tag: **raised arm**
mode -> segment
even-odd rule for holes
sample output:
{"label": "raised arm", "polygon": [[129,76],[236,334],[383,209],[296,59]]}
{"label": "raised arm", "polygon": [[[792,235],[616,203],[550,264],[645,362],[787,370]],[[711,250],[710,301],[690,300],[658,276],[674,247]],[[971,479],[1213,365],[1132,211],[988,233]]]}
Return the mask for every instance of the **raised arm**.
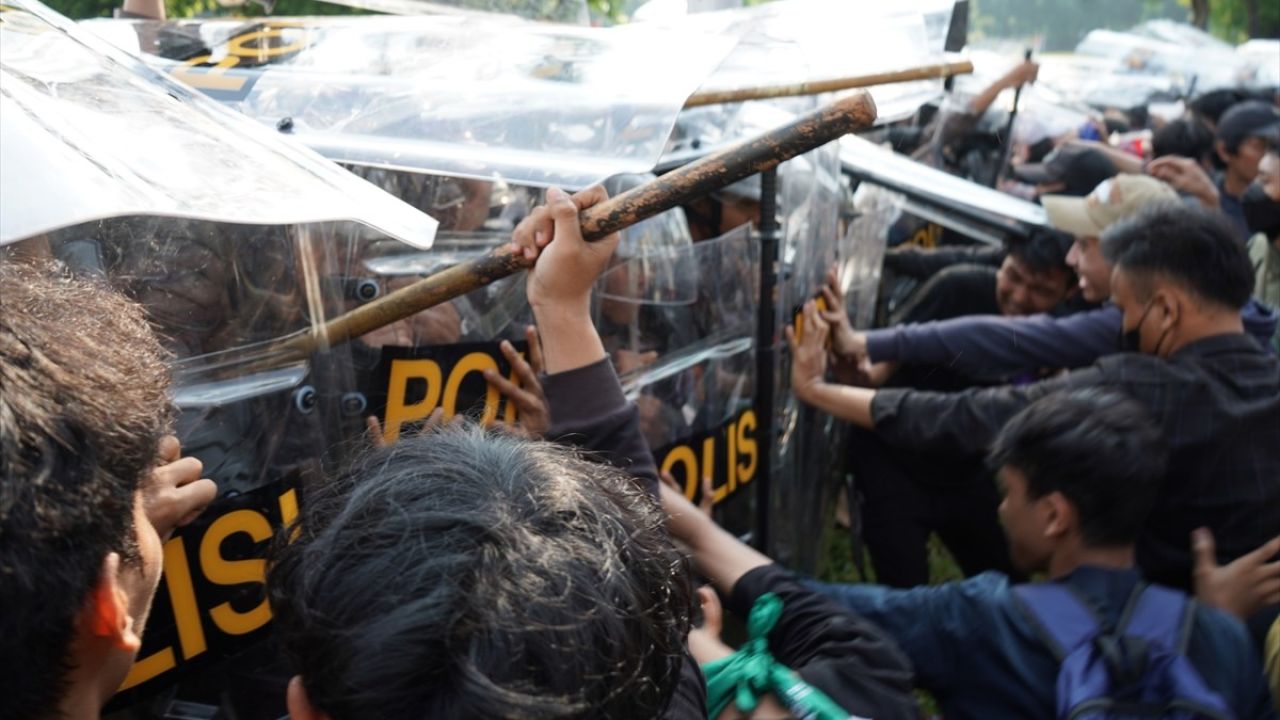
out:
{"label": "raised arm", "polygon": [[603,271],[619,240],[616,234],[591,244],[583,240],[577,213],[608,198],[604,190],[597,186],[570,196],[554,187],[547,192],[547,204],[535,209],[515,230],[509,250],[537,260],[527,279],[527,292],[541,339],[541,358],[547,374],[540,383],[550,410],[551,424],[545,437],[593,451],[638,479],[656,498],[658,481],[654,461],[640,431],[638,411],[625,397],[590,316],[590,294],[596,278]]}
{"label": "raised arm", "polygon": [[867,331],[854,341],[854,347],[863,349],[871,362],[898,362],[916,364],[945,365],[961,373],[977,377],[989,377],[1048,367],[1073,369],[1090,365],[1102,356],[1117,352],[1121,320],[1118,308],[1109,306],[1060,318],[1045,314],[1014,318],[993,315],[971,316]]}
{"label": "raised arm", "polygon": [[792,389],[798,399],[833,416],[875,431],[892,444],[909,448],[977,454],[983,453],[1007,420],[1036,398],[1066,387],[1102,385],[1106,380],[1096,368],[1088,368],[1062,377],[1028,386],[973,389],[957,393],[938,393],[896,389],[878,390],[833,384],[826,380],[827,354],[824,345],[830,329],[811,301],[805,305],[805,332],[799,340],[791,326],[785,330],[792,357]]}

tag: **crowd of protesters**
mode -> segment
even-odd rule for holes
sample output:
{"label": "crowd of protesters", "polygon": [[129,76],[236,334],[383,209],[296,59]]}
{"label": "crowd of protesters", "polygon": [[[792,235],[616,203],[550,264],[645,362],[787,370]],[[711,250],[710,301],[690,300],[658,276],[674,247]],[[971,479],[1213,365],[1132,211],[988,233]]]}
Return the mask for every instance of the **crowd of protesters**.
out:
{"label": "crowd of protesters", "polygon": [[[1152,127],[1149,158],[1103,140],[1066,137],[1019,151],[1004,186],[1042,204],[1050,227],[1000,248],[901,248],[890,251],[885,268],[919,284],[879,329],[853,328],[834,271],[819,304],[804,305],[804,335],[786,329],[795,399],[852,425],[848,454],[876,583],[823,584],[786,569],[716,525],[710,514],[661,481],[635,405],[627,401],[591,315],[591,292],[619,241],[584,242],[577,215],[606,198],[598,187],[571,196],[555,189],[518,225],[506,250],[534,261],[526,291],[536,324],[528,362],[504,346],[524,384],[489,376],[535,422],[522,433],[435,422],[389,446],[376,441],[355,461],[307,493],[298,521],[283,530],[269,553],[266,585],[278,644],[294,675],[283,695],[292,718],[919,718],[916,688],[930,691],[945,718],[1064,718],[1085,710],[1156,717],[1273,718],[1280,703],[1280,344],[1280,112],[1273,101],[1230,91],[1198,97],[1186,116]],[[121,683],[138,649],[163,564],[162,542],[211,503],[217,491],[175,439],[165,354],[141,306],[92,279],[8,258],[0,272],[0,718],[94,718]],[[1001,90],[1035,80],[1037,67],[1025,62],[956,113],[920,129],[914,151],[921,160],[968,175],[964,139]],[[968,579],[929,586],[928,541],[934,532],[952,552]],[[736,650],[720,635],[724,607],[746,622],[746,639]]]}

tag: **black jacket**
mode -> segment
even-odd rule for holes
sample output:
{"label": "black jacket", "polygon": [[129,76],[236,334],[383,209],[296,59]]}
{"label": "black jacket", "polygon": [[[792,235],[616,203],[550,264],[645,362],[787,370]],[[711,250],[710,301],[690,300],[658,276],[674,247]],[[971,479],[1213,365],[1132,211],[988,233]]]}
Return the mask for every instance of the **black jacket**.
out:
{"label": "black jacket", "polygon": [[1133,353],[1111,354],[1089,367],[1034,385],[977,389],[956,393],[935,393],[898,389],[880,390],[873,399],[872,414],[876,429],[888,442],[909,448],[984,453],[1006,421],[1032,401],[1058,390],[1106,386],[1138,399],[1163,429],[1172,454],[1164,488],[1138,545],[1138,562],[1149,580],[1185,590],[1191,587],[1190,532],[1203,525],[1214,531],[1220,563],[1236,558],[1280,534],[1280,364],[1253,339],[1241,333],[1208,337],[1184,347],[1167,360]]}

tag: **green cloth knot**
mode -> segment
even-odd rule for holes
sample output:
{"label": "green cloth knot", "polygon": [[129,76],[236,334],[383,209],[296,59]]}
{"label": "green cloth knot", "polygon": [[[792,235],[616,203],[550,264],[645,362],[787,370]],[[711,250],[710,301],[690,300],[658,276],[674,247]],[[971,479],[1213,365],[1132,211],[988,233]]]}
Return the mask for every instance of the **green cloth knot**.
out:
{"label": "green cloth knot", "polygon": [[708,717],[714,720],[732,700],[743,713],[754,711],[761,697],[771,693],[801,720],[847,720],[849,714],[823,693],[804,682],[794,671],[777,661],[769,651],[768,636],[780,618],[784,607],[781,599],[774,593],[764,593],[755,600],[748,621],[748,639],[739,650],[728,656],[705,664],[703,670],[707,684],[707,701]]}

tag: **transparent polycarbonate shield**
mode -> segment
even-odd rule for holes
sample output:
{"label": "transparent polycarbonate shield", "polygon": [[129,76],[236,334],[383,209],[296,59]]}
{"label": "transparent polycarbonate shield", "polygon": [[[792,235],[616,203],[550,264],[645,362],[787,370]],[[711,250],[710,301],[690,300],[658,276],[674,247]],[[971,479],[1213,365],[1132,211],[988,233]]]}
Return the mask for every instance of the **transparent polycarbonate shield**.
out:
{"label": "transparent polycarbonate shield", "polygon": [[[512,231],[534,205],[542,201],[543,190],[514,184],[500,178],[480,179],[451,177],[360,166],[348,166],[350,170],[391,194],[439,219],[441,225],[434,245],[428,252],[386,243],[363,262],[374,275],[387,277],[392,290],[462,262],[476,258],[510,241]],[[505,336],[515,323],[527,322],[529,317],[522,274],[495,282],[454,300],[448,306],[461,315],[457,341],[484,341]],[[403,326],[398,326],[396,343],[401,346],[419,346]]]}
{"label": "transparent polycarbonate shield", "polygon": [[734,40],[694,30],[657,29],[639,25],[595,28],[528,22],[507,15],[394,16],[158,23],[92,20],[87,26],[167,72],[270,127],[280,126],[300,141],[338,162],[477,178],[501,177],[515,183],[581,188],[618,173],[650,171],[686,98],[732,47]]}
{"label": "transparent polycarbonate shield", "polygon": [[[773,427],[779,432],[773,447],[769,504],[774,531],[770,538],[771,551],[815,568],[823,507],[817,498],[834,486],[833,454],[821,444],[809,447],[811,440],[797,441],[811,433],[836,432],[799,406],[791,396],[789,371],[780,342],[782,325],[792,322],[795,310],[819,292],[826,271],[836,260],[840,240],[839,211],[846,190],[840,171],[838,144],[833,143],[779,165],[777,172],[777,204],[780,227],[778,288],[774,308],[776,333],[771,351],[775,356]],[[803,97],[694,108],[682,113],[663,163],[675,165],[714,148],[784,123],[817,106],[821,98]],[[752,177],[716,194],[722,216],[731,205],[737,210],[748,208],[758,222],[761,181]]]}
{"label": "transparent polycarbonate shield", "polygon": [[[736,48],[702,85],[699,92],[731,91],[745,88],[780,86],[897,71],[946,61],[945,38],[953,7],[952,0],[924,0],[902,3],[877,3],[864,0],[794,0],[742,9],[694,14],[677,21],[665,21],[669,26],[694,27],[739,38]],[[936,97],[941,91],[941,79],[876,86],[869,91],[876,103],[880,123],[900,119],[913,113],[922,103]]]}
{"label": "transparent polycarbonate shield", "polygon": [[[699,272],[696,259],[691,252],[693,241],[685,213],[677,207],[635,224],[621,231],[619,244],[609,266],[596,283],[597,296],[607,302],[661,305],[686,305],[694,303],[698,296]],[[611,198],[656,178],[652,174],[615,176],[606,181],[605,187]]]}
{"label": "transparent polycarbonate shield", "polygon": [[395,15],[460,14],[471,15],[485,13],[512,15],[530,20],[585,25],[591,21],[586,0],[325,0],[330,3]]}
{"label": "transparent polycarbonate shield", "polygon": [[1250,85],[1254,87],[1274,89],[1280,87],[1280,39],[1252,39],[1236,47],[1236,53],[1242,57],[1246,63],[1254,67],[1254,75]]}
{"label": "transparent polycarbonate shield", "polygon": [[823,528],[827,527],[842,458],[839,449],[843,447],[840,423],[799,403],[791,392],[790,358],[781,340],[783,325],[796,322],[794,314],[807,300],[817,297],[829,268],[837,263],[841,237],[837,222],[843,191],[837,143],[831,143],[779,167],[782,242],[775,341],[775,429],[774,470],[770,490],[770,555],[791,566],[816,571],[822,540]]}
{"label": "transparent polycarbonate shield", "polygon": [[[742,226],[721,237],[692,244],[679,251],[671,264],[688,268],[694,275],[692,300],[686,303],[648,302],[613,287],[623,284],[643,286],[651,283],[645,274],[650,266],[643,262],[625,261],[615,266],[596,287],[593,304],[597,327],[619,374],[628,387],[647,383],[653,372],[664,376],[698,361],[699,353],[727,342],[749,340],[753,337],[758,299],[758,249],[748,226]],[[665,264],[658,269],[665,273]]]}
{"label": "transparent polycarbonate shield", "polygon": [[839,157],[844,170],[859,179],[907,194],[925,204],[933,205],[974,222],[1015,232],[1028,227],[1041,227],[1047,225],[1046,215],[1040,206],[928,166],[856,136],[847,136],[839,141]]}
{"label": "transparent polycarbonate shield", "polygon": [[354,222],[295,226],[230,224],[170,217],[128,217],[81,224],[7,246],[1,261],[50,265],[76,274],[97,277],[142,305],[163,346],[172,355],[173,401],[181,413],[177,428],[186,453],[199,458],[224,495],[249,492],[280,478],[287,467],[317,467],[329,444],[340,440],[341,427],[327,421],[341,415],[339,397],[354,389],[349,378],[331,377],[326,359],[316,355],[300,357],[281,352],[280,341],[306,332],[358,302],[353,279],[333,265],[332,257],[359,253],[361,248],[386,238]]}
{"label": "transparent polycarbonate shield", "polygon": [[1101,29],[1090,31],[1076,47],[1076,54],[1109,59],[1115,63],[1117,73],[1135,73],[1168,76],[1185,88],[1193,86],[1198,92],[1221,87],[1234,87],[1251,82],[1256,74],[1256,69],[1229,46],[1206,36],[1201,31],[1175,23],[1158,23],[1141,26],[1130,32],[1119,32]]}
{"label": "transparent polycarbonate shield", "polygon": [[863,329],[872,327],[880,285],[883,263],[890,229],[901,215],[906,199],[904,195],[870,183],[861,183],[854,193],[853,203],[858,216],[850,223],[840,247],[840,279],[850,320],[855,328]]}
{"label": "transparent polycarbonate shield", "polygon": [[756,483],[763,471],[761,447],[766,441],[755,404],[756,364],[754,344],[748,336],[707,347],[675,364],[641,375],[629,394],[639,408],[640,424],[660,472],[666,473],[691,500],[700,501],[709,491],[718,523],[738,536],[746,536],[755,528]]}
{"label": "transparent polycarbonate shield", "polygon": [[618,302],[597,290],[597,324],[628,394],[638,404],[642,430],[661,470],[668,472],[692,500],[701,496],[703,476],[710,479],[718,520],[735,533],[746,534],[754,526],[752,483],[761,473],[759,445],[765,441],[755,409],[756,388],[754,335],[757,317],[759,263],[758,246],[749,226],[741,226],[718,238],[698,242],[683,251],[682,263],[696,270],[696,298],[687,305]]}
{"label": "transparent polycarbonate shield", "polygon": [[32,0],[16,0],[0,9],[0,186],[0,245],[49,231],[110,217],[159,215],[249,224],[287,224],[352,220],[409,243],[429,248],[436,222],[292,142],[274,134],[160,74]]}

